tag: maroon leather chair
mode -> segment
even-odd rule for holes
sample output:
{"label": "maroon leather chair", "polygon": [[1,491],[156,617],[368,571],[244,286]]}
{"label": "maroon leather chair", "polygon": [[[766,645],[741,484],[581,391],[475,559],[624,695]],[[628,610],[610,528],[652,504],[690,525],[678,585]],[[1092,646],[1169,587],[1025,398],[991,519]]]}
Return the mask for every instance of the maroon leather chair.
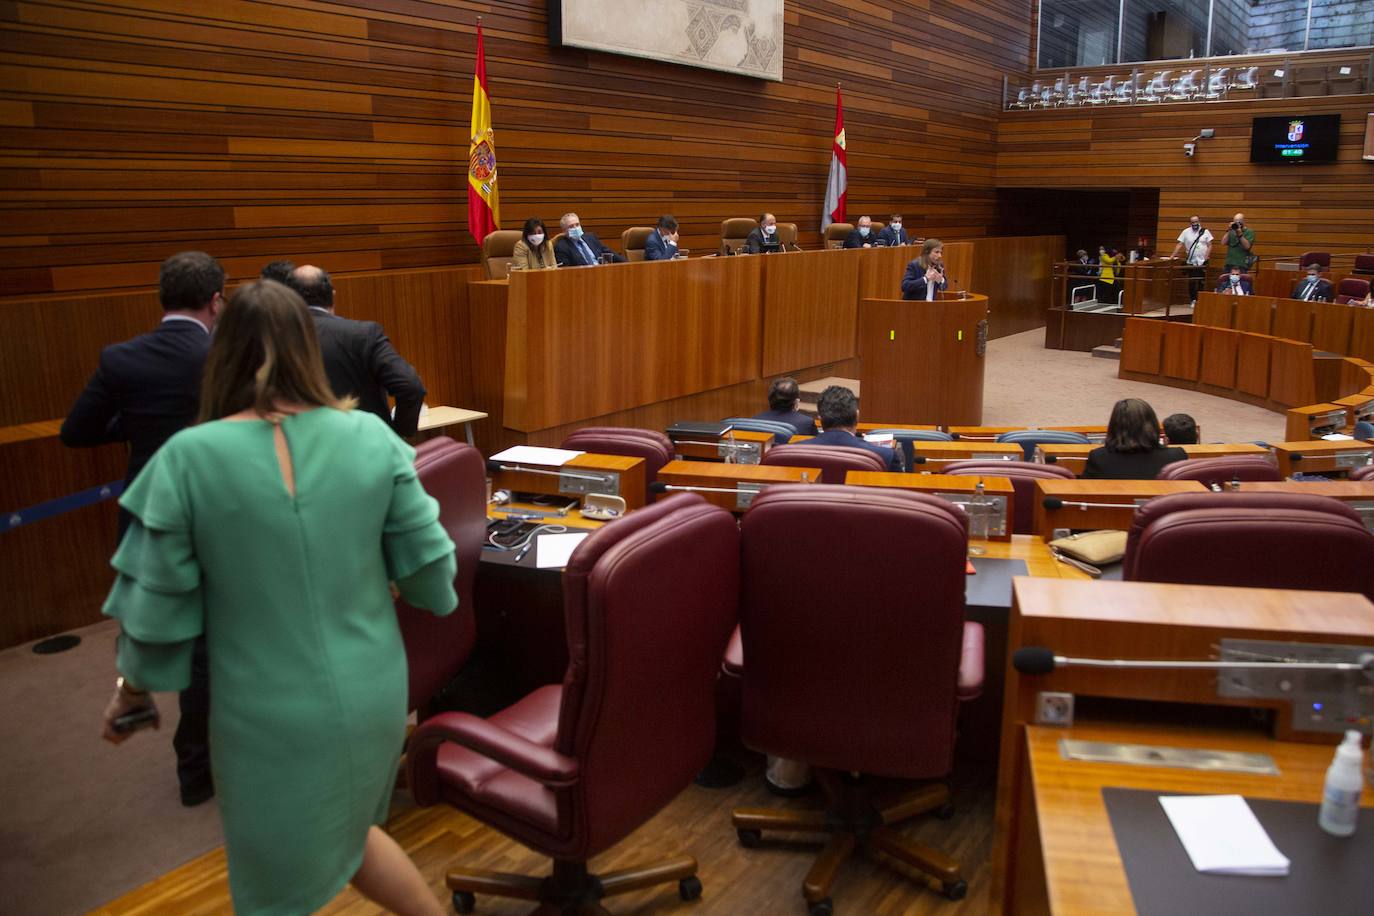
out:
{"label": "maroon leather chair", "polygon": [[1341,304],[1349,304],[1353,302],[1361,302],[1370,294],[1370,281],[1359,277],[1350,276],[1341,279],[1335,289],[1334,301]]}
{"label": "maroon leather chair", "polygon": [[1356,254],[1354,258],[1353,273],[1363,275],[1374,275],[1374,254]]}
{"label": "maroon leather chair", "polygon": [[653,497],[647,489],[655,481],[657,473],[665,464],[673,459],[673,449],[671,441],[661,432],[654,430],[620,427],[585,427],[574,432],[562,442],[561,448],[645,459],[646,503],[653,501]]}
{"label": "maroon leather chair", "polygon": [[844,484],[848,470],[881,471],[888,470],[886,463],[876,455],[863,449],[844,446],[818,445],[807,443],[774,446],[765,453],[761,461],[761,465],[821,468],[822,474],[820,482],[830,484]]}
{"label": "maroon leather chair", "polygon": [[458,912],[472,912],[475,892],[542,901],[541,913],[606,913],[595,901],[602,897],[676,879],[684,900],[701,894],[691,856],[594,877],[587,872],[586,860],[620,841],[675,797],[711,757],[715,738],[714,690],[721,657],[737,617],[739,586],[739,535],[732,514],[692,494],[676,494],[598,529],[575,550],[563,575],[569,665],[562,684],[542,687],[487,720],[463,713],[444,713],[422,724],[412,735],[408,766],[409,783],[419,804],[448,803],[555,861],[549,880],[462,868],[446,876]]}
{"label": "maroon leather chair", "polygon": [[455,544],[457,573],[454,585],[460,603],[452,613],[442,618],[397,598],[395,604],[409,669],[408,710],[420,710],[422,719],[432,698],[455,678],[475,647],[476,630],[473,597],[475,575],[486,533],[485,463],[478,449],[447,437],[436,437],[421,444],[416,450],[415,467],[423,488],[439,502],[439,521]]}
{"label": "maroon leather chair", "polygon": [[1299,259],[1299,264],[1304,268],[1316,263],[1324,270],[1328,270],[1331,265],[1331,254],[1327,252],[1312,251],[1303,253]]}
{"label": "maroon leather chair", "polygon": [[1348,479],[1353,480],[1364,480],[1374,478],[1374,465],[1368,465],[1353,469],[1349,472]]}
{"label": "maroon leather chair", "polygon": [[948,475],[969,476],[1007,477],[1011,482],[1014,490],[1013,519],[1014,534],[1033,534],[1034,504],[1037,480],[1048,479],[1072,479],[1076,476],[1068,469],[1055,464],[1046,464],[1022,461],[989,461],[977,458],[947,463],[941,473]]}
{"label": "maroon leather chair", "polygon": [[1183,493],[1158,497],[1142,505],[1135,513],[1123,563],[1123,579],[1138,581],[1358,592],[1374,599],[1374,538],[1352,508],[1337,500],[1323,496],[1283,493]]}
{"label": "maroon leather chair", "polygon": [[1235,456],[1183,460],[1165,466],[1157,475],[1156,480],[1190,480],[1199,481],[1209,487],[1219,486],[1224,487],[1233,481],[1278,482],[1284,479],[1274,462],[1265,456]]}
{"label": "maroon leather chair", "polygon": [[[982,680],[981,627],[963,622],[967,533],[964,515],[948,502],[926,494],[874,488],[777,485],[758,495],[741,522],[743,734],[746,745],[768,754],[810,763],[830,802],[827,811],[736,809],[731,818],[743,846],[757,846],[765,829],[829,834],[831,838],[802,886],[812,913],[830,913],[830,888],[840,865],[858,845],[879,850],[940,880],[947,896],[957,900],[967,891],[956,860],[907,839],[890,825],[929,811],[952,815],[947,786],[928,784],[882,807],[875,803],[869,776],[927,780],[945,776],[951,769],[960,690],[976,695]],[[824,575],[797,576],[797,556]]]}

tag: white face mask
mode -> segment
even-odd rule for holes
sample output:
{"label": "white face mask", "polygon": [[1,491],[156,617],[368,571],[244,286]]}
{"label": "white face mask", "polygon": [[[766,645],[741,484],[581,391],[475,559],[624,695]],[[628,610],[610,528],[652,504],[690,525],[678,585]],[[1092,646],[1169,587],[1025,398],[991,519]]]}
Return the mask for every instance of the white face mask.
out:
{"label": "white face mask", "polygon": [[534,233],[529,236],[528,240],[531,245],[538,246],[542,244],[545,238],[545,233]]}
{"label": "white face mask", "polygon": [[859,227],[858,231],[861,237],[867,237],[870,233],[871,230],[870,227]]}
{"label": "white face mask", "polygon": [[1234,275],[1230,275],[1230,281],[1232,285],[1238,285],[1241,279],[1239,275],[1232,274]]}
{"label": "white face mask", "polygon": [[762,230],[764,234],[770,236],[774,234],[777,226],[764,226]]}
{"label": "white face mask", "polygon": [[571,228],[567,231],[567,235],[574,240],[580,240],[583,236],[583,229],[579,226]]}
{"label": "white face mask", "polygon": [[899,221],[895,221],[890,224],[894,231],[898,231],[901,229],[902,223]]}

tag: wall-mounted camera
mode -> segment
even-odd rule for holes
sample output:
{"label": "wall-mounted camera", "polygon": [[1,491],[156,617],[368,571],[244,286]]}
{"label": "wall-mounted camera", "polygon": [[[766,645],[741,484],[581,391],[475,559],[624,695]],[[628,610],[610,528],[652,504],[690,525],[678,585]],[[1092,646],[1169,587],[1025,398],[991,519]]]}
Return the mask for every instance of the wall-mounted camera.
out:
{"label": "wall-mounted camera", "polygon": [[1184,143],[1184,147],[1185,156],[1191,157],[1195,155],[1196,149],[1196,144],[1193,142]]}

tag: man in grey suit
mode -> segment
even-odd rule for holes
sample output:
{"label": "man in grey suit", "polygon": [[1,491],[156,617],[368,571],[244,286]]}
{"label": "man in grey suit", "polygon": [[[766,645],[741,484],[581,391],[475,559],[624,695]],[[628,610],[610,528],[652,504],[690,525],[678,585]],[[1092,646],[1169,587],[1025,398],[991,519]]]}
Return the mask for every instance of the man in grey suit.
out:
{"label": "man in grey suit", "polygon": [[[312,265],[302,265],[292,272],[289,285],[302,296],[314,319],[325,369],[334,393],[340,397],[357,397],[360,408],[377,414],[401,437],[415,435],[426,390],[416,372],[396,351],[378,323],[347,319],[334,314],[334,291],[327,271]],[[395,397],[396,404],[394,420],[387,396]]]}

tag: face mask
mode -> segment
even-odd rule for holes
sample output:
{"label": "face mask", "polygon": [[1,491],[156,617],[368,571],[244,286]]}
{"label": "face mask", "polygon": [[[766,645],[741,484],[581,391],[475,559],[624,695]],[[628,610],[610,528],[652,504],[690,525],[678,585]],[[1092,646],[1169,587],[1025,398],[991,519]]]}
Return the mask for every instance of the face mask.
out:
{"label": "face mask", "polygon": [[902,225],[901,221],[895,221],[891,223],[891,227],[893,228],[894,232],[900,230]]}
{"label": "face mask", "polygon": [[1201,229],[1201,223],[1192,223],[1191,227],[1195,232]]}
{"label": "face mask", "polygon": [[1310,280],[1316,280],[1319,276],[1319,272],[1309,272],[1308,276]]}
{"label": "face mask", "polygon": [[863,237],[867,237],[870,233],[870,227],[859,227],[859,234]]}
{"label": "face mask", "polygon": [[776,227],[774,226],[763,226],[763,234],[770,236],[775,233]]}
{"label": "face mask", "polygon": [[534,233],[529,236],[528,240],[531,245],[538,246],[542,244],[545,238],[545,233]]}
{"label": "face mask", "polygon": [[1240,281],[1240,275],[1230,275],[1230,283],[1237,286]]}
{"label": "face mask", "polygon": [[579,226],[569,229],[566,234],[573,240],[580,240],[584,235],[582,228]]}

